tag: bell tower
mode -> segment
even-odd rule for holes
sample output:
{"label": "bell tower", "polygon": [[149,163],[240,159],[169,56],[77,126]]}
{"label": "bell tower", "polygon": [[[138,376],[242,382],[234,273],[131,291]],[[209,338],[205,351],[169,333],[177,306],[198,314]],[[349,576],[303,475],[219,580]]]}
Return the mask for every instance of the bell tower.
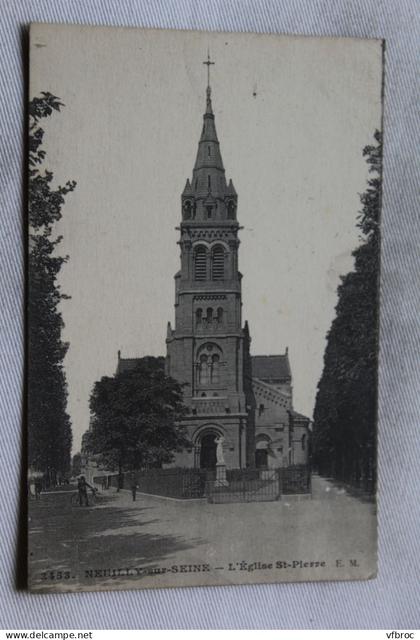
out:
{"label": "bell tower", "polygon": [[239,225],[237,218],[237,195],[231,179],[227,183],[217,135],[211,97],[210,76],[210,65],[215,64],[207,57],[207,75],[206,105],[196,159],[191,180],[187,179],[181,198],[180,248],[181,258],[180,270],[175,276],[175,328],[168,323],[166,368],[168,374],[181,383],[186,383],[184,390],[184,401],[190,411],[184,420],[193,448],[177,454],[176,465],[213,467],[212,437],[223,436],[225,461],[228,467],[245,467],[246,413],[243,376],[244,358],[244,335],[241,316],[241,275],[238,269]]}

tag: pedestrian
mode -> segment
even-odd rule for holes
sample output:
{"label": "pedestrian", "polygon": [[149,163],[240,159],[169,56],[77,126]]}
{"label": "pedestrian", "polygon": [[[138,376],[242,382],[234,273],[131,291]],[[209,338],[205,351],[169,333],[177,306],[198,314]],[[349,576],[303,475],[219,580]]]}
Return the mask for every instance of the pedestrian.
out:
{"label": "pedestrian", "polygon": [[138,487],[137,480],[135,476],[133,476],[131,484],[132,500],[135,501],[136,501],[136,494]]}
{"label": "pedestrian", "polygon": [[94,494],[95,489],[88,483],[83,475],[78,479],[78,484],[79,506],[89,506],[87,490],[89,487]]}
{"label": "pedestrian", "polygon": [[35,498],[36,500],[40,500],[42,488],[42,479],[40,478],[36,478],[34,483],[35,493]]}

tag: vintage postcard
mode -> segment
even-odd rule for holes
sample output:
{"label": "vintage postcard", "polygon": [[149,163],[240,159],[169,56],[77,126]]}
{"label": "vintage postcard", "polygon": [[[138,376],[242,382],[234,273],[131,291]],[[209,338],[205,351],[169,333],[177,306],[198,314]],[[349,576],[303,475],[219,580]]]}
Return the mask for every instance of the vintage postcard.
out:
{"label": "vintage postcard", "polygon": [[29,588],[35,592],[99,590],[373,578],[376,574],[376,436],[378,333],[379,231],[381,200],[383,41],[374,40],[111,28],[33,24],[30,36],[29,172],[29,369],[28,434]]}

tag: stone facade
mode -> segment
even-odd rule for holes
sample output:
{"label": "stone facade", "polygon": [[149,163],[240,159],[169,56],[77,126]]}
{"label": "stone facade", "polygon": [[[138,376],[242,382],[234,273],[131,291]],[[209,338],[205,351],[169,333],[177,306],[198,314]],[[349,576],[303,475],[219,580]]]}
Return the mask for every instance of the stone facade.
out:
{"label": "stone facade", "polygon": [[[189,411],[184,423],[192,444],[191,448],[176,453],[174,466],[212,468],[216,465],[216,438],[223,436],[223,454],[227,468],[262,467],[275,467],[306,463],[308,458],[309,419],[293,411],[292,380],[287,350],[284,355],[264,356],[251,356],[250,351],[251,340],[247,323],[242,324],[241,274],[238,269],[239,225],[237,218],[237,194],[231,180],[227,182],[216,131],[210,89],[208,85],[203,125],[192,180],[188,179],[181,197],[182,215],[179,244],[181,252],[181,266],[175,277],[175,326],[168,323],[166,343],[167,351],[165,368],[168,375],[185,384],[184,399]],[[119,358],[118,370],[135,365],[136,359]]]}
{"label": "stone facade", "polygon": [[216,131],[209,86],[203,126],[191,183],[188,179],[182,195],[182,218],[180,229],[181,269],[175,276],[175,328],[168,325],[166,370],[169,375],[186,384],[183,397],[190,413],[185,425],[194,445],[191,450],[177,453],[176,465],[210,467],[215,465],[216,448],[214,443],[215,437],[223,435],[225,460],[228,467],[243,467],[246,463],[246,430],[247,412],[243,380],[244,370],[243,360],[244,344],[241,315],[241,275],[238,270],[239,224],[236,218],[237,196],[231,180],[227,184]]}

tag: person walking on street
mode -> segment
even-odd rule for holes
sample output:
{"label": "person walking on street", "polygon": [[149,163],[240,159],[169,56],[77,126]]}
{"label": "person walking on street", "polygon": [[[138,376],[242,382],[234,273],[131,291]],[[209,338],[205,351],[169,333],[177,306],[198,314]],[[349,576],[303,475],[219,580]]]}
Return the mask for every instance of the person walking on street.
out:
{"label": "person walking on street", "polygon": [[134,474],[133,476],[131,486],[132,497],[133,501],[136,501],[136,493],[138,488],[137,479]]}
{"label": "person walking on street", "polygon": [[36,478],[34,483],[35,497],[36,500],[40,500],[41,499],[42,483],[42,479],[40,478]]}
{"label": "person walking on street", "polygon": [[77,485],[78,489],[79,501],[80,506],[89,506],[87,490],[89,487],[95,494],[95,488],[90,485],[86,480],[83,475],[78,479],[78,483]]}

